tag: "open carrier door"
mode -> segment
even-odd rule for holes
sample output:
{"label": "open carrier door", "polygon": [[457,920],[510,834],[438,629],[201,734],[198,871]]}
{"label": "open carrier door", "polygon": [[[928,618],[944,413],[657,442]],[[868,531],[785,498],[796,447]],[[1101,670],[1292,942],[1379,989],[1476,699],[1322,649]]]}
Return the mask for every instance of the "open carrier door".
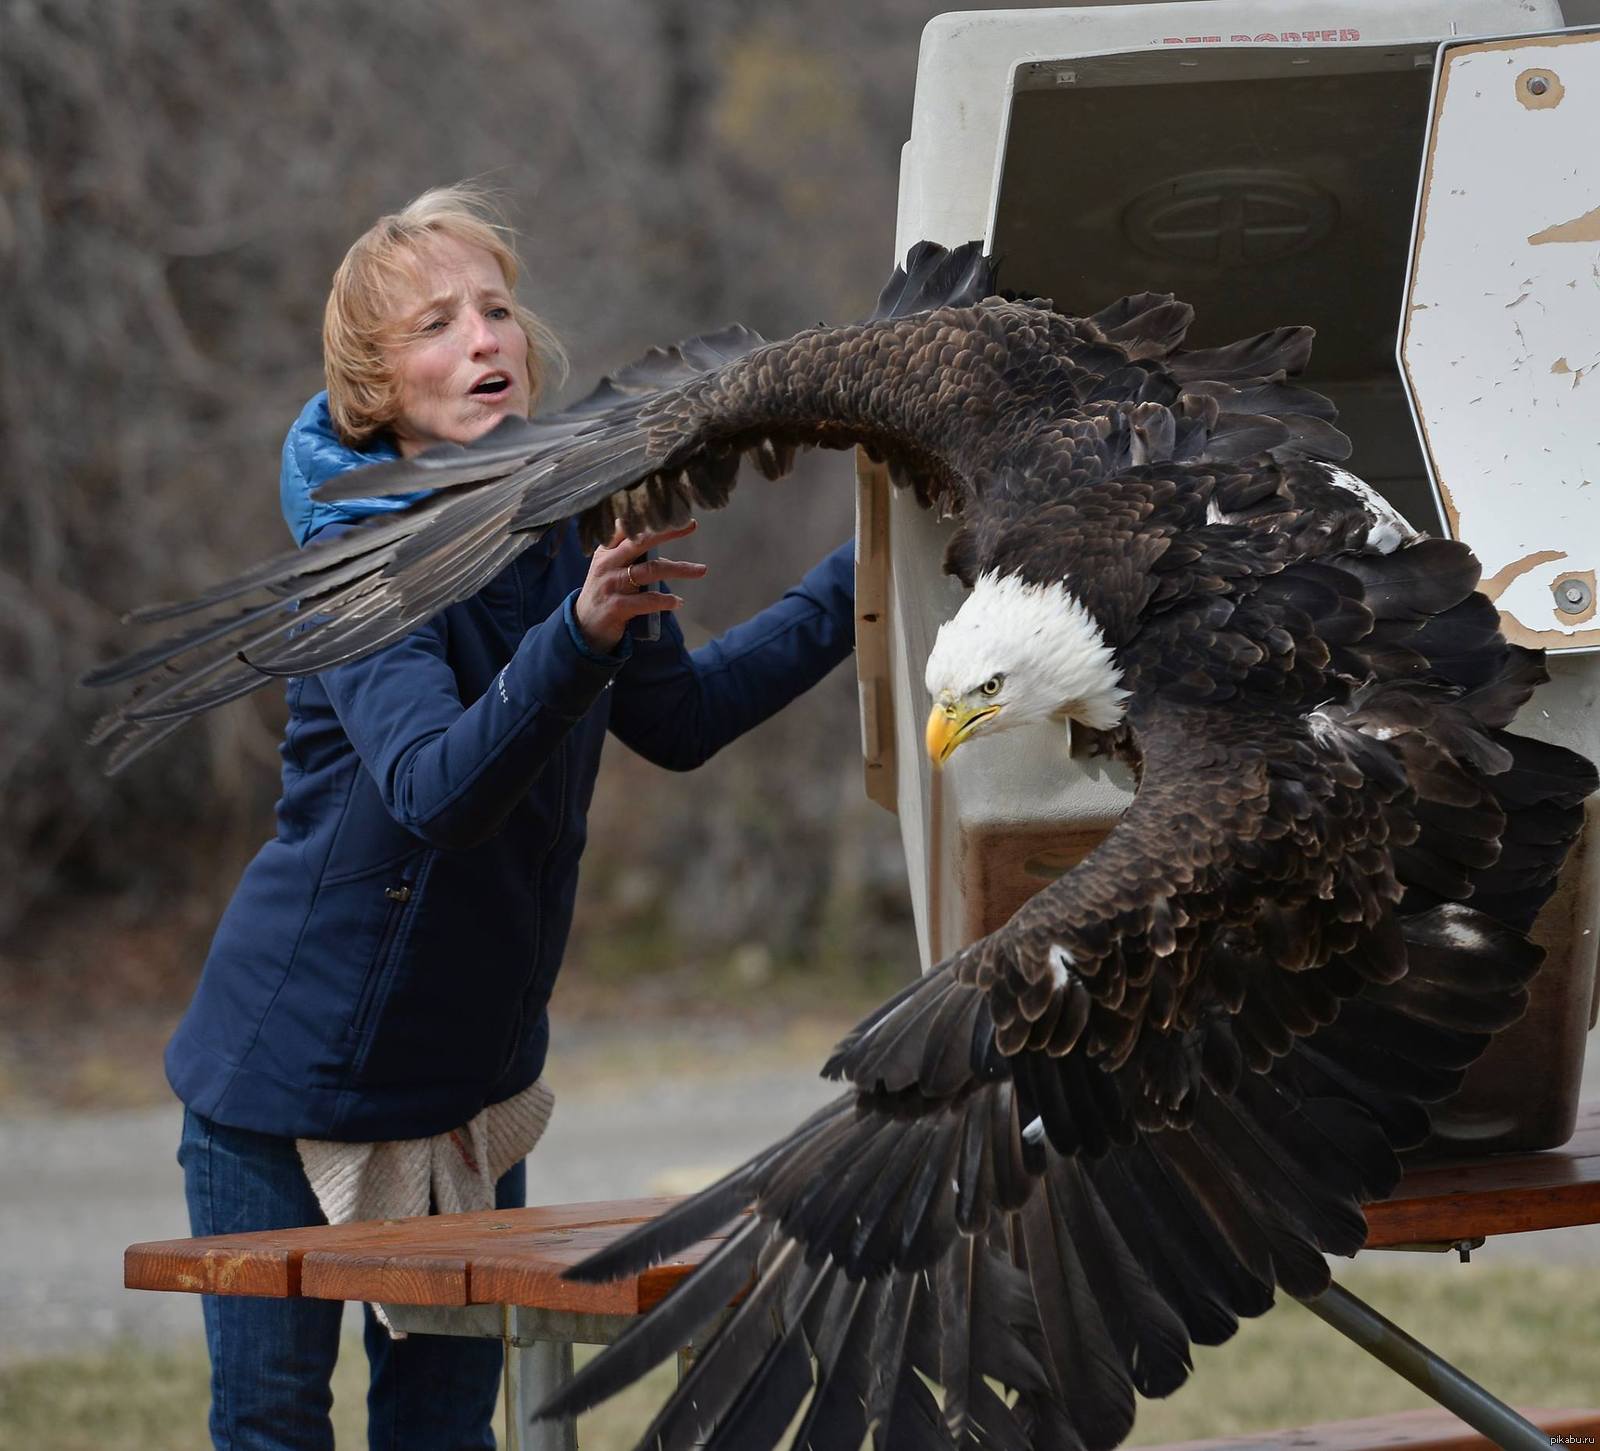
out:
{"label": "open carrier door", "polygon": [[[1517,121],[1545,129],[1504,147],[1493,117],[1457,121],[1478,81],[1435,87],[1434,72],[1498,44],[1491,65],[1509,66],[1503,35],[1562,27],[1557,0],[1324,0],[1287,32],[1276,0],[1191,0],[1179,3],[943,15],[924,31],[910,140],[903,151],[896,254],[924,237],[950,246],[981,235],[1001,261],[1001,284],[1085,313],[1131,291],[1170,290],[1197,307],[1191,343],[1204,347],[1285,323],[1312,323],[1318,335],[1308,383],[1333,398],[1356,448],[1351,465],[1424,529],[1460,531],[1493,574],[1510,541],[1478,496],[1507,497],[1501,454],[1521,454],[1518,493],[1554,500],[1514,559],[1566,548],[1570,561],[1545,560],[1516,578],[1516,601],[1543,588],[1540,643],[1563,650],[1524,730],[1600,756],[1600,656],[1568,654],[1600,629],[1592,614],[1551,620],[1551,586],[1591,570],[1600,551],[1600,406],[1583,434],[1583,388],[1600,388],[1600,332],[1600,173],[1583,141],[1600,134],[1600,75],[1576,57],[1600,57],[1591,37],[1572,34],[1511,74],[1545,65],[1565,89],[1559,106],[1505,83]],[[992,928],[1099,841],[1129,799],[1117,772],[1004,740],[973,742],[962,770],[933,779],[918,745],[926,703],[921,671],[939,625],[959,607],[962,587],[940,570],[948,527],[894,494],[880,470],[859,462],[858,648],[868,795],[899,814],[925,964]],[[1551,952],[1526,1027],[1474,1073],[1443,1130],[1450,1139],[1483,1147],[1543,1147],[1565,1141],[1573,1127],[1585,1034],[1593,1018],[1600,853],[1578,851],[1539,929]],[[1457,290],[1478,285],[1431,262],[1442,236],[1471,254],[1474,209],[1454,206],[1452,177],[1425,193],[1415,249],[1412,229],[1425,162],[1492,151],[1469,188],[1483,212],[1533,208],[1520,236],[1568,224],[1591,238],[1564,244],[1567,273],[1508,293],[1501,273],[1490,279],[1499,330],[1445,332]],[[1495,369],[1511,366],[1516,321],[1585,286],[1587,312],[1544,365],[1549,383],[1566,388],[1563,463],[1553,466],[1534,425],[1533,387],[1502,390],[1503,409],[1457,448],[1445,414],[1425,456],[1396,351],[1403,298],[1422,302],[1404,341],[1430,378],[1410,381],[1424,422],[1440,407],[1473,413]],[[1487,443],[1514,414],[1521,428],[1515,446]],[[1526,146],[1540,149],[1538,170],[1519,165]],[[1591,263],[1596,273],[1573,289],[1564,284]],[[1532,205],[1535,174],[1551,194]],[[1468,352],[1475,384],[1461,390]],[[1583,562],[1569,541],[1589,540]]]}
{"label": "open carrier door", "polygon": [[[1495,601],[1508,639],[1546,652],[1552,679],[1517,720],[1517,729],[1600,758],[1600,621],[1595,605],[1600,563],[1600,328],[1600,27],[1560,34],[1450,43],[1442,48],[1433,93],[1400,337],[1400,360],[1436,501],[1448,533],[1471,546],[1484,566],[1483,592]],[[1600,803],[1589,801],[1588,827],[1534,933],[1549,952],[1526,1017],[1495,1042],[1441,1120],[1442,1132],[1463,1143],[1560,1144],[1572,1133],[1586,1034],[1595,1021],[1597,920],[1600,916]]]}

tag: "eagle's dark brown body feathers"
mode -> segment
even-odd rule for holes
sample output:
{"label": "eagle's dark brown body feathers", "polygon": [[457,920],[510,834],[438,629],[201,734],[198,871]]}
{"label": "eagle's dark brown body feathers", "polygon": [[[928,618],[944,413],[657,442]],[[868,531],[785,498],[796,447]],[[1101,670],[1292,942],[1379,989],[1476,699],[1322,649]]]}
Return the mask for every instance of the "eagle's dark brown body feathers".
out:
{"label": "eagle's dark brown body feathers", "polygon": [[773,344],[737,328],[648,356],[563,414],[339,480],[332,497],[438,488],[433,498],[334,543],[265,566],[200,602],[243,612],[98,674],[147,680],[107,726],[120,765],[191,714],[277,673],[312,671],[373,650],[484,583],[553,522],[581,515],[593,536],[725,503],[742,456],[777,476],[800,445],[866,446],[926,503],[960,515],[947,560],[983,608],[936,648],[945,748],[1011,712],[1072,715],[1139,774],[1136,801],[1096,852],[991,933],[910,985],[846,1038],[825,1068],[847,1091],[778,1145],[580,1270],[593,1279],[644,1266],[737,1221],[713,1260],[574,1382],[558,1408],[591,1406],[703,1331],[751,1278],[754,1284],[645,1437],[648,1446],[771,1447],[804,1405],[796,1447],[980,1447],[1111,1447],[1132,1426],[1134,1394],[1164,1395],[1188,1376],[1190,1343],[1219,1343],[1282,1288],[1309,1297],[1329,1283],[1324,1253],[1353,1253],[1365,1238],[1361,1205],[1394,1187],[1398,1162],[1492,1034],[1519,1015],[1539,954],[1525,935],[1573,839],[1593,768],[1505,729],[1543,674],[1537,657],[1506,645],[1463,545],[1422,539],[1334,462],[1348,451],[1325,399],[1286,380],[1306,362],[1311,334],[1291,327],[1206,353],[1180,351],[1190,310],[1167,297],[1132,297],[1086,320],[994,296],[978,250],[921,247],[890,283],[874,319]]}

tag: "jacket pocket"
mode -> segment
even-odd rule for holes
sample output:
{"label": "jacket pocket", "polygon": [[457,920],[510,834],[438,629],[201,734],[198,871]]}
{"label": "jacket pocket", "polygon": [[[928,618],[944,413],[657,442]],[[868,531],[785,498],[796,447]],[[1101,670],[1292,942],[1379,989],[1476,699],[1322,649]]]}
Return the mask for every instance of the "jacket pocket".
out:
{"label": "jacket pocket", "polygon": [[399,949],[410,907],[416,895],[415,869],[411,868],[398,878],[381,887],[374,883],[373,890],[381,890],[386,900],[386,909],[372,961],[364,980],[351,1017],[348,1032],[351,1040],[359,1040],[367,1030],[378,1006],[387,995],[387,989],[400,954]]}

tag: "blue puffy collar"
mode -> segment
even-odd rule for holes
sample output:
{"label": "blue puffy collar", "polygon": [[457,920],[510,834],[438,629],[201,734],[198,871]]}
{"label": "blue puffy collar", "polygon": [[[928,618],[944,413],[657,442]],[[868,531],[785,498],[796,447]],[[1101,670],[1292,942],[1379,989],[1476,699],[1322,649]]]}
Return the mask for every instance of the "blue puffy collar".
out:
{"label": "blue puffy collar", "polygon": [[396,511],[428,495],[425,491],[387,497],[342,500],[335,502],[315,500],[310,495],[316,486],[355,467],[397,457],[397,450],[385,439],[359,451],[340,443],[330,419],[326,392],[319,392],[308,401],[285,438],[280,477],[280,501],[284,518],[297,545],[303,546],[329,525],[348,525],[377,514]]}

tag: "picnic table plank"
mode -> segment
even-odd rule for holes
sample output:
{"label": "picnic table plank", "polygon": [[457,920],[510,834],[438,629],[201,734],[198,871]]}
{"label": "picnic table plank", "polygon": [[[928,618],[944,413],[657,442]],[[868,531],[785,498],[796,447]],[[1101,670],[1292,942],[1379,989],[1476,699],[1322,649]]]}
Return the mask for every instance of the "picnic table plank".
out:
{"label": "picnic table plank", "polygon": [[724,1236],[714,1236],[643,1272],[605,1285],[587,1285],[563,1279],[566,1270],[617,1239],[614,1227],[578,1228],[558,1239],[542,1234],[535,1254],[510,1235],[494,1250],[473,1259],[470,1296],[473,1303],[530,1305],[545,1309],[604,1314],[641,1314],[654,1306],[714,1249]]}
{"label": "picnic table plank", "polygon": [[[678,1201],[670,1196],[624,1201],[599,1201],[507,1211],[496,1210],[140,1243],[124,1252],[124,1281],[128,1288],[265,1296],[384,1300],[390,1303],[455,1306],[488,1302],[470,1295],[470,1267],[480,1261],[496,1276],[518,1265],[528,1273],[528,1284],[561,1285],[562,1308],[591,1308],[595,1290],[559,1280],[561,1272],[632,1225],[655,1217]],[[621,1313],[634,1313],[661,1298],[664,1288],[648,1295],[654,1272],[647,1272],[638,1286],[627,1283],[613,1295]],[[585,1236],[579,1248],[563,1254],[561,1245],[580,1233]]]}
{"label": "picnic table plank", "polygon": [[[1393,1451],[1492,1451],[1493,1443],[1466,1426],[1447,1411],[1419,1410],[1356,1420],[1326,1423],[1292,1430],[1283,1430],[1145,1447],[1145,1451]],[[1576,1444],[1591,1444],[1600,1431],[1600,1411],[1535,1409],[1520,1412],[1552,1437],[1577,1438]]]}
{"label": "picnic table plank", "polygon": [[[299,1267],[303,1246],[292,1241],[277,1243],[277,1232],[266,1231],[192,1239],[139,1243],[129,1246],[124,1253],[124,1282],[127,1287],[193,1292],[287,1298],[300,1295]],[[282,1231],[283,1236],[303,1235],[304,1231]]]}
{"label": "picnic table plank", "polygon": [[1437,1242],[1600,1223],[1600,1105],[1599,1101],[1581,1107],[1573,1137],[1561,1148],[1534,1152],[1500,1154],[1483,1157],[1411,1161],[1396,1192],[1389,1199],[1366,1206],[1369,1249],[1416,1242]]}
{"label": "picnic table plank", "polygon": [[[711,1250],[712,1240],[642,1274],[603,1286],[578,1285],[561,1277],[571,1265],[678,1201],[660,1197],[359,1223],[137,1244],[125,1253],[125,1282],[130,1288],[382,1301],[415,1305],[511,1304],[598,1314],[638,1314],[659,1301]],[[1441,1242],[1600,1222],[1600,1109],[1600,1102],[1584,1107],[1574,1139],[1558,1150],[1410,1164],[1394,1197],[1368,1206],[1369,1247]]]}

